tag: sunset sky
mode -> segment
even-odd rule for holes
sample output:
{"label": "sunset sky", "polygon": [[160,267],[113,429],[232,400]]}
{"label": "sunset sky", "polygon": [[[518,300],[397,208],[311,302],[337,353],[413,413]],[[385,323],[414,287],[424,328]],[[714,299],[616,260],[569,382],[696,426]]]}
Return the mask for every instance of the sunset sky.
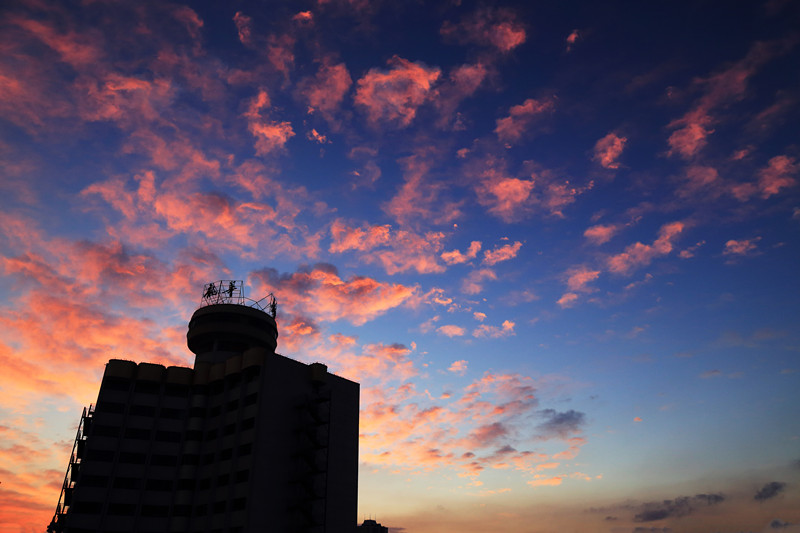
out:
{"label": "sunset sky", "polygon": [[353,0],[156,2],[12,0],[0,7],[0,527],[0,533],[41,533],[53,514],[82,408],[95,401],[105,362],[112,358],[192,366],[184,335],[207,281],[241,278],[255,300],[273,291],[278,300],[279,353],[306,362],[323,361],[330,371],[361,383],[359,520],[372,515],[395,533],[564,532],[800,532],[800,2],[768,1],[509,2]]}

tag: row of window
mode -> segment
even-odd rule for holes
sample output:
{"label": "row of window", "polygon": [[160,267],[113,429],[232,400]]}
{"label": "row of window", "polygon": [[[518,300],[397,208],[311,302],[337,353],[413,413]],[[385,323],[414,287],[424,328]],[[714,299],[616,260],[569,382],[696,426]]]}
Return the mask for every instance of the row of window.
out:
{"label": "row of window", "polygon": [[163,391],[163,395],[175,397],[188,397],[191,391],[190,385],[171,383],[164,383],[141,380],[134,380],[112,376],[107,376],[103,378],[101,389],[130,392],[131,388],[134,392],[142,393],[157,394]]}
{"label": "row of window", "polygon": [[[128,427],[124,429],[124,436],[126,439],[149,440],[154,433],[155,441],[177,443],[181,441],[181,432],[174,431],[158,430],[154,432],[148,429]],[[92,435],[98,436],[119,438],[122,428],[116,426],[100,424],[94,424]]]}
{"label": "row of window", "polygon": [[[145,479],[119,476],[113,478],[112,487],[116,489],[140,490],[143,486],[147,491],[155,491],[170,492],[174,490],[182,490],[207,489],[211,487],[212,478],[208,477],[198,481],[192,478],[188,479],[180,479],[175,482],[171,480],[157,479]],[[230,483],[232,478],[234,483],[248,482],[250,473],[247,469],[238,471],[232,476],[226,473],[216,477],[216,486],[226,485]],[[80,487],[108,488],[109,476],[85,475],[80,478]]]}
{"label": "row of window", "polygon": [[[232,459],[234,448],[227,448],[220,451],[218,455],[213,452],[202,454],[182,454],[180,457],[182,465],[188,465],[211,464],[217,461]],[[114,462],[115,452],[112,450],[89,449],[86,454],[86,461]],[[134,452],[119,452],[118,463],[144,465],[147,461],[147,454]],[[151,454],[149,464],[155,466],[176,466],[178,462],[178,455]],[[242,457],[252,453],[252,443],[245,443],[237,446],[237,456]]]}
{"label": "row of window", "polygon": [[[164,505],[142,504],[139,508],[139,515],[149,517],[169,517],[172,510],[172,516],[190,516],[192,512],[192,505]],[[246,506],[246,498],[242,497],[229,502],[224,500],[211,505],[205,504],[197,505],[194,510],[195,516],[204,516],[223,513],[229,510],[234,511],[244,510]],[[77,501],[70,508],[70,513],[94,515],[101,515],[103,508],[102,502]],[[137,514],[137,505],[130,503],[108,503],[106,510],[107,515],[122,516],[133,516]]]}

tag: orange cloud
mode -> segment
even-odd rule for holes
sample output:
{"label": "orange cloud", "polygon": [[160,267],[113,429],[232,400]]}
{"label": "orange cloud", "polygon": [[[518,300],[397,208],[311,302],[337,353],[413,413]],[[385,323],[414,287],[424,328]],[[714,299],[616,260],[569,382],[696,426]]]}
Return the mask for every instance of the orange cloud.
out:
{"label": "orange cloud", "polygon": [[233,19],[236,26],[240,42],[247,46],[252,44],[252,19],[240,12],[236,12]]}
{"label": "orange cloud", "polygon": [[444,184],[431,178],[429,174],[433,164],[431,154],[421,150],[398,161],[402,166],[405,180],[397,194],[388,202],[384,206],[384,210],[394,218],[399,224],[416,226],[423,221],[428,221],[438,224],[449,223],[461,216],[460,203],[441,199],[445,188]]}
{"label": "orange cloud", "polygon": [[462,376],[466,373],[468,364],[467,360],[457,360],[459,361],[454,361],[448,369],[449,371]]}
{"label": "orange cloud", "polygon": [[477,338],[499,338],[514,335],[514,331],[515,323],[509,320],[505,320],[500,327],[482,324],[473,331],[472,335]]}
{"label": "orange cloud", "polygon": [[466,253],[462,254],[459,250],[455,250],[441,253],[441,258],[449,265],[464,263],[476,257],[482,246],[481,241],[472,241]]}
{"label": "orange cloud", "polygon": [[693,108],[682,117],[671,122],[667,128],[674,130],[668,139],[669,155],[678,155],[685,159],[693,158],[706,144],[708,136],[714,133],[712,126],[716,121],[712,113],[719,107],[745,98],[749,79],[765,64],[774,57],[788,49],[787,43],[776,41],[770,42],[756,42],[742,59],[725,69],[705,78],[696,79],[694,83],[704,89],[703,95],[698,99]]}
{"label": "orange cloud", "polygon": [[463,336],[465,334],[466,330],[462,327],[454,325],[444,325],[437,328],[438,332],[449,337]]}
{"label": "orange cloud", "polygon": [[379,246],[389,243],[391,232],[391,226],[387,225],[371,226],[364,228],[350,228],[340,219],[336,219],[331,225],[331,231],[332,241],[328,250],[333,253],[341,253],[350,250],[367,251]]}
{"label": "orange cloud", "polygon": [[654,241],[652,245],[648,245],[638,242],[627,247],[624,252],[610,257],[607,262],[609,271],[618,274],[630,274],[634,269],[650,264],[656,257],[667,255],[672,252],[674,246],[674,242],[685,228],[684,222],[673,222],[663,225],[659,231],[659,237]]}
{"label": "orange cloud", "polygon": [[567,280],[567,286],[570,291],[577,292],[591,292],[593,289],[587,286],[591,282],[599,278],[601,272],[598,270],[592,270],[584,266],[578,266],[570,269],[566,272]]}
{"label": "orange cloud", "polygon": [[283,308],[287,309],[292,315],[305,314],[317,320],[327,321],[346,320],[356,325],[361,325],[409,301],[417,292],[417,287],[407,287],[400,284],[382,283],[371,278],[354,276],[348,280],[341,279],[335,267],[324,264],[318,264],[313,267],[282,276],[275,269],[265,269],[252,273],[260,286],[256,292],[260,294],[274,293],[280,300]]}
{"label": "orange cloud", "polygon": [[354,100],[364,111],[370,124],[374,126],[385,125],[401,128],[408,127],[415,117],[417,110],[429,97],[433,84],[440,76],[441,70],[395,56],[387,62],[389,69],[384,71],[372,68],[365,76],[358,80]]}
{"label": "orange cloud", "polygon": [[725,243],[725,247],[723,251],[723,255],[735,255],[740,256],[751,255],[755,253],[757,249],[757,244],[761,239],[761,237],[757,237],[752,239],[732,240],[734,239],[729,240]]}
{"label": "orange cloud", "polygon": [[505,261],[516,257],[518,252],[522,245],[522,242],[517,241],[512,244],[505,245],[498,247],[490,251],[488,250],[484,252],[484,258],[482,263],[491,266],[503,261]]}
{"label": "orange cloud", "polygon": [[526,31],[515,15],[511,10],[503,9],[485,8],[477,11],[463,18],[459,23],[445,22],[440,31],[444,39],[463,44],[472,43],[496,48],[500,52],[507,53],[526,41]]}
{"label": "orange cloud", "polygon": [[471,272],[462,282],[462,292],[469,294],[477,294],[483,291],[483,285],[486,280],[497,280],[497,275],[492,269],[479,269]]}
{"label": "orange cloud", "polygon": [[612,131],[596,142],[594,149],[594,155],[593,159],[599,163],[603,167],[609,169],[618,169],[620,165],[618,161],[619,156],[621,155],[627,141],[627,137],[621,137]]}
{"label": "orange cloud", "polygon": [[265,119],[262,115],[261,111],[268,109],[271,105],[269,97],[265,91],[261,90],[257,96],[251,101],[245,116],[248,120],[248,128],[250,132],[256,139],[255,143],[256,153],[259,155],[267,155],[277,151],[283,150],[286,143],[289,139],[295,135],[290,122],[281,122]]}
{"label": "orange cloud", "polygon": [[312,77],[305,78],[298,83],[298,94],[306,101],[310,113],[319,112],[330,122],[340,106],[352,83],[350,75],[344,63],[332,64],[325,59],[321,64],[316,74]]}
{"label": "orange cloud", "polygon": [[567,308],[571,307],[576,304],[579,297],[577,294],[568,292],[562,295],[556,303],[563,308]]}
{"label": "orange cloud", "polygon": [[478,200],[481,204],[488,206],[490,212],[506,222],[512,222],[521,214],[525,212],[532,198],[532,191],[535,185],[535,181],[508,177],[492,172],[488,172],[484,174],[486,178],[477,186]]}
{"label": "orange cloud", "polygon": [[800,169],[794,158],[783,155],[770,158],[767,166],[760,171],[758,183],[762,198],[768,198],[779,193],[781,189],[793,187],[796,183],[794,177]]}
{"label": "orange cloud", "polygon": [[600,245],[609,241],[620,229],[618,225],[601,225],[600,224],[587,228],[584,232],[584,236],[591,242],[596,245]]}
{"label": "orange cloud", "polygon": [[505,142],[516,142],[530,128],[536,118],[543,114],[554,110],[554,101],[551,99],[540,100],[526,99],[523,104],[512,106],[509,111],[509,116],[497,120],[496,124],[495,132],[499,140]]}

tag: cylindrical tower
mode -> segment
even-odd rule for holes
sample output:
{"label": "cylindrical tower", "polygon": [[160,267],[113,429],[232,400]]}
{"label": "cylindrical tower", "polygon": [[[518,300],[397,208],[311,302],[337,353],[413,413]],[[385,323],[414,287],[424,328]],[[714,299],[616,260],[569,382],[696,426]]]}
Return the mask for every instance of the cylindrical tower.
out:
{"label": "cylindrical tower", "polygon": [[[187,335],[187,343],[190,350],[196,354],[195,365],[199,362],[218,363],[252,348],[266,349],[269,354],[276,351],[278,333],[275,318],[258,307],[254,307],[246,304],[248,300],[242,297],[237,297],[233,290],[240,290],[238,286],[224,279],[218,284],[223,290],[214,290],[211,299],[208,287],[215,287],[217,283],[207,285],[204,294],[204,301],[209,304],[197,309],[190,320]],[[275,314],[274,299],[270,310]],[[228,290],[232,293],[230,297],[226,294]]]}

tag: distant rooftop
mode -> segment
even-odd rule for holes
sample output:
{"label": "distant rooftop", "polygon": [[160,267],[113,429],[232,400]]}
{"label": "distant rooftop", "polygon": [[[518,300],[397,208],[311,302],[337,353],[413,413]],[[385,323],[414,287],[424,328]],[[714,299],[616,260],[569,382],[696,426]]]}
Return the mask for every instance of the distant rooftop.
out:
{"label": "distant rooftop", "polygon": [[254,300],[245,296],[244,291],[244,280],[218,280],[204,285],[202,296],[201,307],[219,304],[233,304],[246,306],[255,308],[265,312],[273,318],[276,318],[277,312],[277,302],[272,292],[258,300]]}

